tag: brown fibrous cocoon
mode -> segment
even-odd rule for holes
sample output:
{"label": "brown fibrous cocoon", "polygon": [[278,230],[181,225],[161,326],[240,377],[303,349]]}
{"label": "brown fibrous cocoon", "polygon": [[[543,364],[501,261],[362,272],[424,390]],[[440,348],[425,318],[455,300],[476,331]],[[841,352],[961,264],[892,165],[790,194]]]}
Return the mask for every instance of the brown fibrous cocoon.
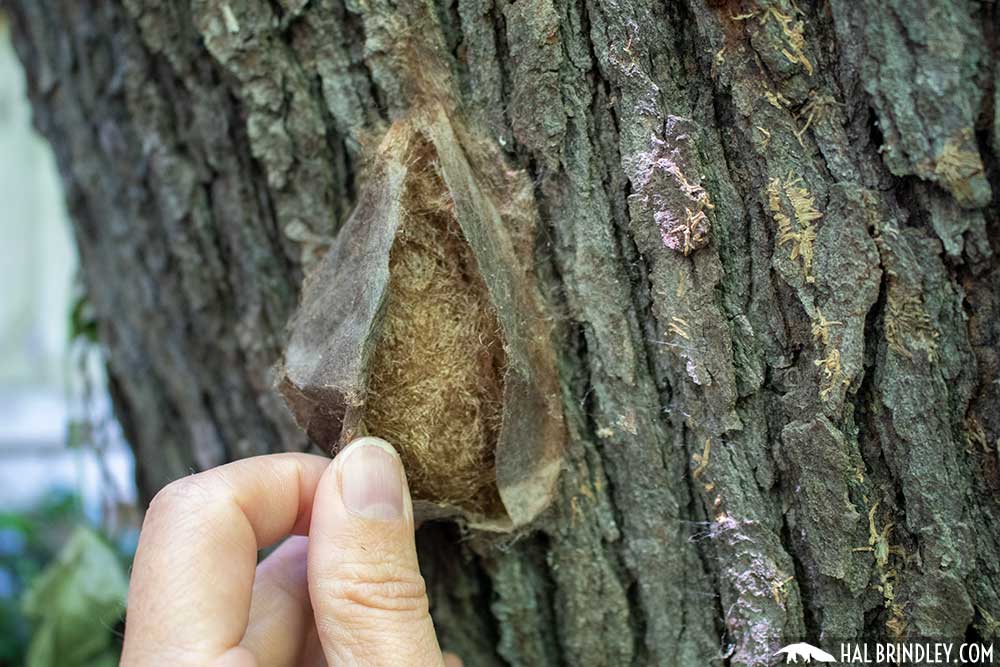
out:
{"label": "brown fibrous cocoon", "polygon": [[394,443],[403,459],[413,497],[454,505],[480,514],[495,511],[497,502],[494,453],[501,421],[506,358],[501,327],[471,249],[465,240],[455,217],[454,206],[435,163],[433,148],[423,141],[417,143],[408,161],[412,173],[403,196],[405,214],[390,253],[388,297],[370,371],[371,375],[364,419],[365,429]]}
{"label": "brown fibrous cocoon", "polygon": [[532,251],[536,214],[530,179],[506,165],[502,154],[485,135],[472,133],[452,121],[444,107],[433,104],[392,125],[374,154],[355,211],[304,284],[301,304],[293,319],[277,385],[298,422],[314,443],[334,454],[355,437],[366,434],[385,438],[401,452],[418,519],[462,515],[470,526],[499,531],[515,530],[533,520],[551,501],[561,463],[565,436],[554,350],[550,340],[551,321],[534,273]]}

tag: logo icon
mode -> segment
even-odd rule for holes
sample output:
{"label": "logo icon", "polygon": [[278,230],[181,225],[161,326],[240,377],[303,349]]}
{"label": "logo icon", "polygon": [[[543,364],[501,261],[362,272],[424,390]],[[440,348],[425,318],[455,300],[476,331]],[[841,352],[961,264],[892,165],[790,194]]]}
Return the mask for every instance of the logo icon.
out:
{"label": "logo icon", "polygon": [[803,658],[805,663],[818,662],[836,662],[834,656],[816,647],[804,642],[800,642],[786,646],[778,650],[775,655],[786,654],[786,663],[797,663],[799,658]]}

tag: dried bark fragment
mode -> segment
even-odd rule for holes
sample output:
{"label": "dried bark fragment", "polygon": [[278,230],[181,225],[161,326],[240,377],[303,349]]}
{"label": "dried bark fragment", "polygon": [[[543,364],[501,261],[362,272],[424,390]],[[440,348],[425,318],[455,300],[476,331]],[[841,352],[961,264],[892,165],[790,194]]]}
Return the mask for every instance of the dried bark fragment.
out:
{"label": "dried bark fragment", "polygon": [[666,123],[663,140],[655,135],[651,136],[649,150],[638,154],[635,160],[635,192],[630,200],[638,219],[651,217],[659,231],[663,245],[686,256],[708,245],[711,223],[708,214],[714,207],[708,192],[700,183],[700,175],[686,172],[692,162],[690,142],[694,126],[690,120],[671,116]]}

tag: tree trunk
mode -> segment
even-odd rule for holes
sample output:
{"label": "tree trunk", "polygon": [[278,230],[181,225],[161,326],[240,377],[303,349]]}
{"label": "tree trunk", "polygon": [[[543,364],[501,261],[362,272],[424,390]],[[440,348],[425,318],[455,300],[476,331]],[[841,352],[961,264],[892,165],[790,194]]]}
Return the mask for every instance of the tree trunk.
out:
{"label": "tree trunk", "polygon": [[390,124],[421,103],[428,77],[470,131],[502,148],[509,164],[531,177],[541,222],[534,257],[552,313],[569,439],[557,499],[528,532],[500,538],[441,522],[420,529],[421,558],[442,643],[473,665],[764,665],[783,643],[862,638],[994,638],[1000,616],[1000,367],[1000,228],[996,224],[1000,138],[996,3],[971,0],[655,0],[515,1],[257,0],[6,0],[41,131],[52,141],[63,173],[87,288],[107,350],[116,408],[137,456],[139,483],[146,496],[176,477],[239,457],[309,447],[273,389],[273,373],[306,268],[352,209],[364,161]]}

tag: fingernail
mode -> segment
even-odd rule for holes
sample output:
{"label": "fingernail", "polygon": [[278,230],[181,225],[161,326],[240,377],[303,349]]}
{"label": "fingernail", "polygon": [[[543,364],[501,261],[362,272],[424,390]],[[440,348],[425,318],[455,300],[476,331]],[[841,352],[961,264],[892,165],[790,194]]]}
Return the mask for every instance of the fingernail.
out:
{"label": "fingernail", "polygon": [[342,496],[345,505],[350,512],[368,519],[395,520],[403,516],[403,480],[401,463],[395,450],[386,442],[378,438],[364,437],[350,444],[342,454],[341,469]]}

